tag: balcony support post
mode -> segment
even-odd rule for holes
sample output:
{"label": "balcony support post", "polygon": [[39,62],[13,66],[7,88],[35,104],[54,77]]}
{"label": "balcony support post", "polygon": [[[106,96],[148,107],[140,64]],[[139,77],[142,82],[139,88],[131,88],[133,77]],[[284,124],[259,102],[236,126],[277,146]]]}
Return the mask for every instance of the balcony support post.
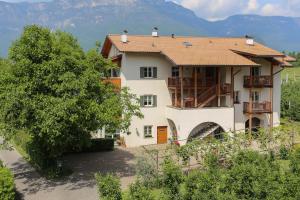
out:
{"label": "balcony support post", "polygon": [[249,132],[250,140],[252,140],[252,124],[253,126],[252,120],[253,106],[252,91],[253,80],[252,71],[252,67],[250,67],[250,82],[249,97],[249,104],[250,108],[249,109],[250,113],[249,118]]}
{"label": "balcony support post", "polygon": [[197,81],[198,77],[197,79],[197,73],[198,71],[196,67],[194,67],[194,99],[195,103],[194,101],[195,107],[196,109],[198,102],[197,95],[198,97],[197,91],[198,93],[198,85]]}
{"label": "balcony support post", "polygon": [[181,108],[184,108],[184,99],[183,92],[184,94],[183,85],[183,74],[184,76],[183,71],[183,66],[180,66],[180,89],[181,97],[180,95],[181,99]]}
{"label": "balcony support post", "polygon": [[221,94],[220,96],[221,92],[221,72],[220,67],[217,67],[217,74],[218,78],[216,79],[218,79],[218,83],[217,88],[218,86],[217,90],[218,102],[218,107],[222,106],[221,105],[221,99],[220,98]]}
{"label": "balcony support post", "polygon": [[270,104],[271,102],[270,109],[271,109],[270,112],[271,110],[270,115],[270,127],[272,130],[273,126],[273,89],[274,85],[273,85],[274,83],[273,82],[274,78],[273,73],[273,69],[274,67],[272,63],[270,69],[271,76],[270,74],[271,78],[271,82],[270,93]]}
{"label": "balcony support post", "polygon": [[233,67],[231,67],[231,107],[234,107],[234,78],[233,71]]}

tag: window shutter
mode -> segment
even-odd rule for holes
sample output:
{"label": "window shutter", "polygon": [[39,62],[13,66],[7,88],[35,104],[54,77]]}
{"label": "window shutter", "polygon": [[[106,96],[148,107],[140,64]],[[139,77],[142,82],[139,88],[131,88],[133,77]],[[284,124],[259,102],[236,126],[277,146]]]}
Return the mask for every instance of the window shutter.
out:
{"label": "window shutter", "polygon": [[144,67],[140,67],[140,78],[144,78]]}
{"label": "window shutter", "polygon": [[155,95],[153,95],[153,107],[157,107],[157,96]]}
{"label": "window shutter", "polygon": [[140,96],[140,106],[143,107],[144,107],[144,96]]}
{"label": "window shutter", "polygon": [[157,78],[157,67],[153,67],[153,78]]}

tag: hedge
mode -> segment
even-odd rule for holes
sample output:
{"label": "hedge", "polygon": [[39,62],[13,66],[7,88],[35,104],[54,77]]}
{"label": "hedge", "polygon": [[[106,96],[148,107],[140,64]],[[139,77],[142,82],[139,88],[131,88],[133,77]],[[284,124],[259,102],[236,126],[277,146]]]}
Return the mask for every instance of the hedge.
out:
{"label": "hedge", "polygon": [[106,151],[110,151],[114,150],[114,139],[92,139],[91,141],[91,145],[82,149],[82,152],[97,152]]}
{"label": "hedge", "polygon": [[104,138],[106,139],[92,139],[90,140],[88,145],[79,149],[72,149],[72,147],[70,147],[68,151],[63,154],[67,155],[65,154],[82,153],[89,153],[98,152],[109,151],[113,151],[114,149],[114,139],[108,138]]}
{"label": "hedge", "polygon": [[3,200],[14,200],[15,198],[15,190],[14,179],[12,174],[9,169],[5,168],[6,167],[1,167],[0,170],[0,199]]}

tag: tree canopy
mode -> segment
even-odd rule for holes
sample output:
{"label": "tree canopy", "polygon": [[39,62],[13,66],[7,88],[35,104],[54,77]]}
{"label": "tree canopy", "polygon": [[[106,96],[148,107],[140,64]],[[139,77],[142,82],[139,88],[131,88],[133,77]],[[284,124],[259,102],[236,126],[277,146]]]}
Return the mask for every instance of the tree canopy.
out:
{"label": "tree canopy", "polygon": [[75,38],[71,35],[62,31],[51,32],[49,29],[34,25],[25,27],[24,31],[20,38],[14,42],[10,49],[8,61],[10,65],[10,70],[0,74],[0,117],[1,123],[5,131],[5,137],[8,138],[17,130],[24,129],[29,133],[35,146],[38,146],[39,151],[48,156],[50,159],[59,157],[70,148],[77,149],[87,144],[90,138],[90,133],[104,126],[111,130],[119,129],[126,130],[130,124],[130,118],[133,116],[143,117],[139,110],[138,102],[135,96],[129,93],[127,88],[117,94],[112,85],[105,84],[101,81],[101,75],[108,69],[114,67],[110,61],[103,58],[95,48],[86,54],[82,49]]}

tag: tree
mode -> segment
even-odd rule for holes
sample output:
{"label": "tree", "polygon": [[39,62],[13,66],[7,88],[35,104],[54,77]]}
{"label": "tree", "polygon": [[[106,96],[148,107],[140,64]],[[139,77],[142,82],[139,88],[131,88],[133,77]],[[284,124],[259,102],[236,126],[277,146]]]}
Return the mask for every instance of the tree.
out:
{"label": "tree", "polygon": [[38,163],[42,168],[51,164],[66,151],[72,149],[79,149],[88,144],[90,137],[90,133],[104,126],[111,130],[120,128],[124,131],[130,124],[130,119],[133,115],[142,116],[139,110],[138,102],[135,96],[129,93],[127,89],[117,94],[112,85],[104,84],[100,81],[100,73],[111,67],[111,62],[103,58],[93,50],[86,54],[72,35],[60,31],[52,32],[49,29],[34,25],[25,27],[24,31],[21,37],[13,43],[9,53],[11,71],[0,76],[0,98],[1,108],[0,119],[6,131],[5,138],[16,130],[25,129],[32,136],[31,152],[39,158],[47,158],[47,162]]}
{"label": "tree", "polygon": [[282,99],[281,104],[282,116],[285,117],[286,117],[292,120],[300,121],[300,82],[298,81],[294,82],[291,82],[287,84],[283,84],[282,89]]}

